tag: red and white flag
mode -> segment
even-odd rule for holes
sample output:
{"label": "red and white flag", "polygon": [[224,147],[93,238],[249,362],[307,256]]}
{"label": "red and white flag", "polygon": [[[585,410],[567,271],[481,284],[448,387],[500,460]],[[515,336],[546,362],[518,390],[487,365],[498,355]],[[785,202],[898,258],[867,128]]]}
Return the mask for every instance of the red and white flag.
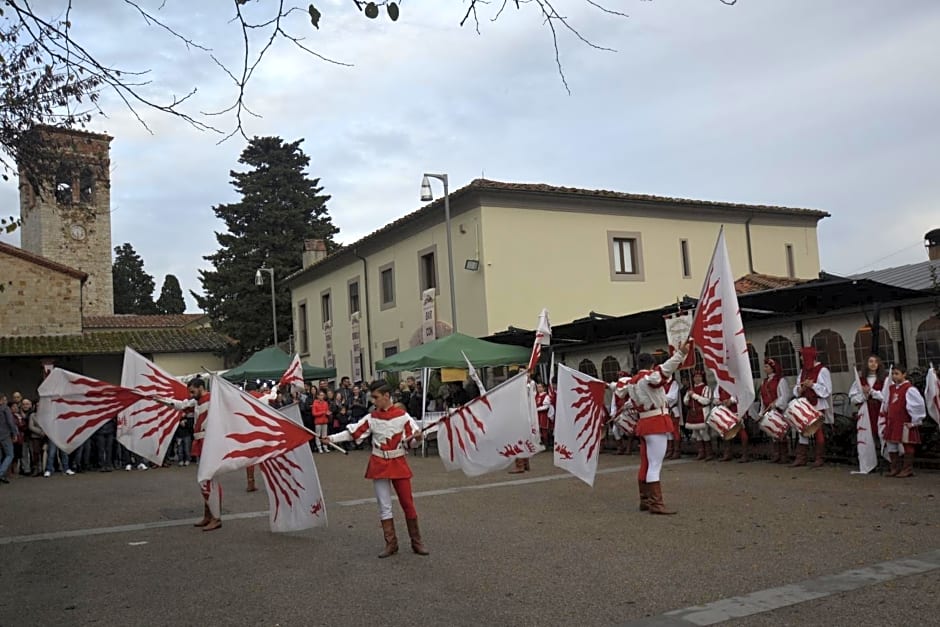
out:
{"label": "red and white flag", "polygon": [[216,475],[247,467],[281,455],[307,442],[314,437],[313,433],[302,426],[293,422],[268,405],[240,390],[220,377],[213,375],[209,406],[205,428],[205,437],[197,475],[200,482],[213,479]]}
{"label": "red and white flag", "polygon": [[720,232],[699,301],[692,327],[691,336],[695,343],[695,347],[701,351],[706,368],[712,372],[719,387],[737,399],[738,416],[742,418],[754,401],[755,393],[746,340],[729,257],[722,228]]}
{"label": "red and white flag", "polygon": [[[269,524],[272,532],[293,532],[315,527],[322,527],[327,525],[325,502],[311,448],[302,444],[283,454],[261,462],[258,467],[264,479],[269,501]],[[298,403],[293,403],[277,411],[297,425],[302,425],[301,416]]]}
{"label": "red and white flag", "polygon": [[535,411],[534,397],[528,384],[528,376],[524,371],[468,403],[452,411],[439,422],[437,432],[441,460],[447,470],[461,470],[468,476],[476,476],[506,468],[517,458],[527,458],[542,450],[532,429],[533,415]]}
{"label": "red and white flag", "polygon": [[290,386],[296,390],[303,390],[304,386],[303,371],[302,363],[298,354],[295,354],[288,368],[279,380],[279,386]]}
{"label": "red and white flag", "polygon": [[[868,474],[877,467],[878,452],[875,447],[874,435],[871,431],[871,425],[867,401],[863,402],[858,409],[857,432],[857,452],[859,460],[859,470],[851,474]],[[859,390],[863,389],[858,369],[855,368],[855,384]],[[886,381],[883,389],[887,391],[890,381]]]}
{"label": "red and white flag", "polygon": [[539,315],[533,348],[527,370],[532,373],[537,366],[541,356],[542,346],[548,346],[551,342],[551,338],[552,332],[547,309],[543,309]]}
{"label": "red and white flag", "polygon": [[[162,464],[184,412],[149,398],[143,398],[118,414],[117,440],[129,450],[157,464]],[[129,347],[125,347],[121,386],[143,393],[148,396],[157,396],[164,399],[183,400],[190,398],[186,385]]]}
{"label": "red and white flag", "polygon": [[933,364],[931,363],[926,377],[925,396],[926,407],[928,415],[940,424],[940,382]]}
{"label": "red and white flag", "polygon": [[554,434],[554,465],[569,472],[592,487],[595,478],[601,442],[604,433],[606,414],[604,398],[608,387],[605,382],[576,371],[564,365],[558,364],[557,395]]}
{"label": "red and white flag", "polygon": [[44,432],[60,450],[70,453],[80,446],[104,423],[117,417],[119,413],[140,400],[143,396],[140,392],[108,383],[58,368],[54,368],[38,388],[40,398],[37,410],[37,419]]}

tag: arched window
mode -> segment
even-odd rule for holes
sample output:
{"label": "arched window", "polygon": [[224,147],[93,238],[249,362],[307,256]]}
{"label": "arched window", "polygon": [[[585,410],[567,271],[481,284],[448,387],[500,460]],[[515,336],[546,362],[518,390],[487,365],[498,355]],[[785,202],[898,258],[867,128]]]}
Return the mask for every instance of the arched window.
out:
{"label": "arched window", "polygon": [[620,365],[618,360],[612,356],[607,356],[602,362],[602,369],[601,367],[602,379],[606,382],[613,382],[617,380],[617,375],[620,370]]}
{"label": "arched window", "polygon": [[[819,361],[827,366],[832,373],[849,372],[849,367],[846,348],[844,342],[839,333],[829,329],[823,329],[813,336],[811,344],[815,347],[819,355]],[[861,364],[864,362],[857,362]]]}
{"label": "arched window", "polygon": [[94,199],[95,177],[91,169],[86,167],[81,172],[79,182],[80,200],[84,203],[92,203]]}
{"label": "arched window", "polygon": [[[872,334],[871,327],[866,325],[860,328],[856,333],[854,341],[854,350],[856,363],[860,365],[866,363],[868,357],[872,351]],[[886,329],[882,325],[879,329],[877,353],[882,360],[887,365],[892,364],[895,360],[894,344]]]}
{"label": "arched window", "polygon": [[794,348],[790,340],[782,336],[774,336],[766,343],[764,352],[765,358],[769,358],[774,360],[781,365],[784,376],[796,376],[799,370],[799,365]]}
{"label": "arched window", "polygon": [[935,316],[926,320],[919,325],[915,337],[915,342],[918,366],[926,367],[932,362],[935,366],[940,365],[940,317]]}
{"label": "arched window", "polygon": [[748,356],[753,379],[762,379],[762,370],[758,353],[752,344],[749,341],[747,344]]}
{"label": "arched window", "polygon": [[595,365],[590,359],[584,359],[579,363],[578,370],[583,373],[596,378],[598,373]]}
{"label": "arched window", "polygon": [[56,202],[61,205],[72,205],[72,189],[73,183],[71,170],[65,165],[59,167],[56,174],[54,191],[55,193]]}

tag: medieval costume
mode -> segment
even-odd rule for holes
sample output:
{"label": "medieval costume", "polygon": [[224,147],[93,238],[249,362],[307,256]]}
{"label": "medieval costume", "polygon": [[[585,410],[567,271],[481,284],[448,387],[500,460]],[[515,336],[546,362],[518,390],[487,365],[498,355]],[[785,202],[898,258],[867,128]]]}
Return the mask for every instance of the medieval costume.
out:
{"label": "medieval costume", "polygon": [[867,413],[868,424],[876,452],[880,451],[882,435],[879,431],[878,423],[885,397],[885,388],[889,383],[889,376],[882,372],[880,359],[874,355],[869,357],[868,363],[864,372],[859,371],[858,376],[849,390],[849,398],[859,409],[857,419],[861,419],[862,414]]}
{"label": "medieval costume", "polygon": [[[885,426],[883,436],[890,459],[891,467],[888,477],[904,478],[913,476],[913,464],[916,445],[921,443],[919,428],[926,415],[926,406],[923,396],[911,382],[906,379],[906,369],[896,366],[892,371],[892,383],[889,388],[888,398],[885,408]],[[903,468],[900,467],[899,456],[903,454]]]}
{"label": "medieval costume", "polygon": [[[800,350],[802,361],[802,367],[798,375],[797,382],[793,389],[794,396],[807,399],[823,416],[825,424],[834,424],[834,417],[831,405],[832,385],[830,371],[817,360],[817,350],[813,347],[805,347]],[[825,437],[824,430],[821,426],[815,433],[815,460],[811,467],[818,468],[824,466],[825,452]],[[809,438],[800,434],[796,457],[791,467],[806,466],[809,442]]]}
{"label": "medieval costume", "polygon": [[710,431],[706,419],[706,409],[711,403],[711,392],[704,380],[704,374],[700,371],[695,371],[693,375],[693,384],[685,394],[684,403],[686,407],[685,427],[691,431],[692,440],[696,442],[698,451],[697,460],[702,461],[709,461],[714,459]]}
{"label": "medieval costume", "polygon": [[[732,395],[720,386],[716,386],[712,396],[714,405],[727,407],[730,411],[736,415],[738,414],[738,399]],[[739,434],[742,444],[742,456],[739,462],[746,463],[750,461],[749,454],[749,440],[746,425],[742,423],[741,427],[735,437]],[[733,461],[733,438],[728,440],[723,440],[724,452],[722,457],[719,461],[726,462]]]}
{"label": "medieval costume", "polygon": [[667,448],[666,459],[677,459],[681,458],[681,412],[679,400],[680,392],[680,384],[674,376],[667,381],[665,388],[668,407],[673,426],[673,428]]}
{"label": "medieval costume", "polygon": [[629,414],[634,414],[628,388],[631,377],[627,371],[619,371],[617,381],[609,385],[613,392],[610,411],[610,431],[613,438],[617,443],[617,455],[632,455],[633,438],[632,431],[626,428],[630,418]]}
{"label": "medieval costume", "polygon": [[[783,414],[791,397],[790,388],[783,373],[781,364],[774,359],[768,358],[764,362],[767,375],[761,385],[759,395],[761,416],[774,408]],[[782,437],[771,441],[772,454],[770,458],[770,463],[786,463],[789,457],[787,436],[785,432]]]}

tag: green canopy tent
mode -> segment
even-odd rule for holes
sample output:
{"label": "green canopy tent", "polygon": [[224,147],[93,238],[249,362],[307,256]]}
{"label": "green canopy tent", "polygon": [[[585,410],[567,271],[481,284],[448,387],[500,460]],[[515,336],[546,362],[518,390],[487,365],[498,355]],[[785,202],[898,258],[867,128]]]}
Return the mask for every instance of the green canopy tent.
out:
{"label": "green canopy tent", "polygon": [[530,349],[522,347],[489,342],[458,333],[455,333],[429,343],[405,351],[376,362],[376,370],[394,372],[403,371],[416,371],[423,368],[465,368],[467,364],[464,358],[464,353],[474,367],[500,366],[518,364],[527,364],[531,353]]}
{"label": "green canopy tent", "polygon": [[[231,382],[239,382],[258,379],[267,380],[278,380],[288,368],[293,357],[278,347],[272,346],[257,352],[242,364],[225,372],[220,376]],[[322,368],[303,363],[303,376],[305,380],[332,379],[336,376],[335,368]]]}

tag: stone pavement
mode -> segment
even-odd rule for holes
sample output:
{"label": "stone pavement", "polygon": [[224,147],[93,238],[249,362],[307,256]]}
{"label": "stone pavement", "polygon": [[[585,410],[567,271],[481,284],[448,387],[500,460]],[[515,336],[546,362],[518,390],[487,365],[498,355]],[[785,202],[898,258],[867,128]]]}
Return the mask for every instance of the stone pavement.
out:
{"label": "stone pavement", "polygon": [[849,475],[849,467],[829,466],[821,470],[794,469],[766,464],[671,462],[664,472],[664,496],[679,516],[656,517],[636,512],[636,456],[604,455],[594,489],[552,467],[549,454],[537,456],[528,475],[493,474],[473,479],[444,471],[438,458],[410,458],[422,529],[431,557],[411,554],[402,518],[397,519],[402,552],[388,560],[375,559],[383,544],[369,482],[362,478],[367,456],[363,453],[316,455],[326,497],[330,527],[285,536],[269,533],[264,492],[245,494],[243,473],[223,478],[225,519],[222,530],[204,534],[190,525],[201,512],[194,467],[16,480],[0,489],[0,625],[541,625],[714,624],[735,615],[726,625],[868,625],[917,624],[936,612],[935,583],[940,564],[939,474],[923,472],[908,480]]}

